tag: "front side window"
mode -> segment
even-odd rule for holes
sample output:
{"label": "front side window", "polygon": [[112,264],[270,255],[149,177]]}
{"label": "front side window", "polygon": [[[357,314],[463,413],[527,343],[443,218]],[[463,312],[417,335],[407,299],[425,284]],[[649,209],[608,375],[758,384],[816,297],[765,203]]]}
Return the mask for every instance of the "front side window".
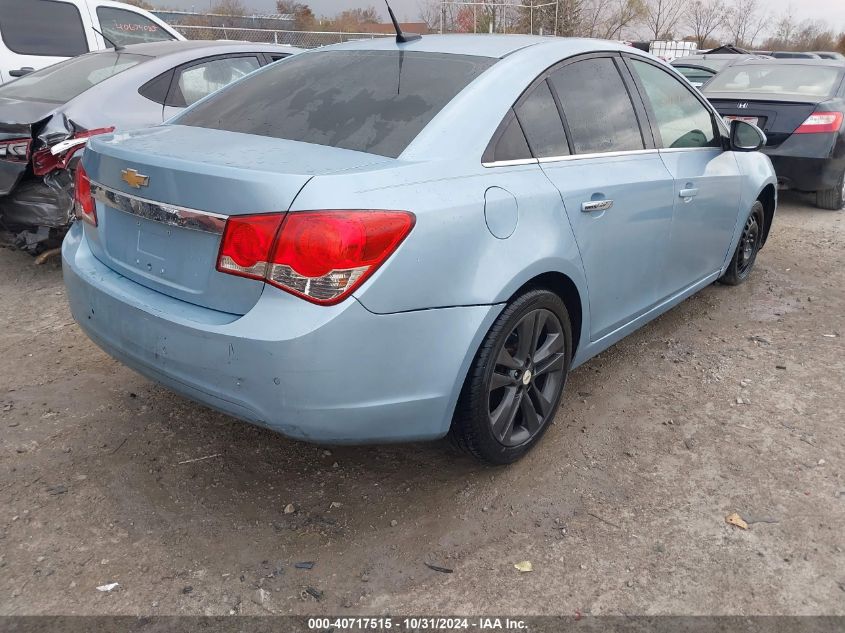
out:
{"label": "front side window", "polygon": [[664,148],[685,148],[714,147],[720,144],[716,136],[711,112],[702,104],[684,84],[671,74],[651,64],[637,60],[632,60],[632,65],[641,82],[651,106]]}
{"label": "front side window", "polygon": [[144,16],[133,11],[112,7],[101,6],[97,8],[97,14],[103,34],[116,45],[121,46],[140,43],[173,40],[173,36],[156,23]]}
{"label": "front side window", "polygon": [[613,59],[605,57],[599,57],[574,62],[552,73],[550,79],[561,103],[571,137],[573,153],[582,154],[640,150],[644,149],[644,143],[634,108],[625,85]]}
{"label": "front side window", "polygon": [[6,47],[13,52],[22,55],[65,57],[73,57],[89,51],[83,24],[79,11],[73,4],[51,0],[0,0],[0,34]]}
{"label": "front side window", "polygon": [[562,156],[569,155],[569,148],[559,111],[546,81],[542,81],[522,100],[516,108],[516,114],[523,129],[534,157],[539,158]]}
{"label": "front side window", "polygon": [[396,158],[439,112],[472,81],[498,60],[487,57],[394,50],[307,51],[279,64],[273,64],[238,83],[237,89],[224,89],[177,118],[172,123],[279,138],[371,153]]}
{"label": "front side window", "polygon": [[187,68],[180,72],[176,85],[171,90],[171,97],[166,104],[178,107],[185,107],[194,103],[233,82],[244,77],[260,67],[260,63],[256,57],[235,57],[212,60]]}
{"label": "front side window", "polygon": [[26,75],[17,80],[0,87],[0,97],[47,101],[59,103],[65,103],[97,84],[151,58],[145,56],[123,52],[103,51],[70,59]]}

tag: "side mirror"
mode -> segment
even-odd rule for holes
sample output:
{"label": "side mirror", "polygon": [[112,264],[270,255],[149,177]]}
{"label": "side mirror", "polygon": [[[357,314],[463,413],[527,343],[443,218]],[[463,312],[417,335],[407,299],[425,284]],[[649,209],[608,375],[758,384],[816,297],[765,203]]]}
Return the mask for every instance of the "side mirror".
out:
{"label": "side mirror", "polygon": [[753,152],[758,151],[766,145],[767,139],[766,134],[755,125],[741,120],[734,120],[731,122],[730,135],[730,140],[731,150],[737,152]]}

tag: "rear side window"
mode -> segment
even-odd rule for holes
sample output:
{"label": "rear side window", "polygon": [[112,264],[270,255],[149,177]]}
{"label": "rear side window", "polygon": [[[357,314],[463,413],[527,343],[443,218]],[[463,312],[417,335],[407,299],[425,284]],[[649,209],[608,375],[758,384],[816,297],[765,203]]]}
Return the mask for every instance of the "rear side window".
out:
{"label": "rear side window", "polygon": [[22,55],[73,57],[89,51],[82,20],[78,9],[72,4],[50,0],[0,0],[0,34],[6,47],[13,52]]}
{"label": "rear side window", "polygon": [[515,113],[511,110],[503,121],[500,134],[491,140],[491,145],[485,152],[482,162],[495,162],[530,159],[532,155],[524,134]]}
{"label": "rear side window", "polygon": [[178,107],[185,107],[194,103],[233,82],[244,77],[260,67],[257,57],[234,57],[210,60],[178,71],[177,79],[167,100],[167,105]]}
{"label": "rear side window", "polygon": [[541,81],[519,104],[516,109],[516,113],[534,157],[538,158],[564,156],[569,154],[569,148],[559,111],[546,81]]}
{"label": "rear side window", "polygon": [[398,156],[423,129],[458,93],[495,62],[494,58],[434,53],[395,51],[318,51],[297,55],[281,64],[274,64],[239,83],[236,90],[224,90],[188,111],[173,122],[178,124],[218,129],[306,142],[394,157]]}
{"label": "rear side window", "polygon": [[686,148],[713,147],[721,144],[716,136],[712,114],[692,93],[681,81],[667,72],[648,63],[632,59],[631,64],[639,77],[651,105],[664,148]]}
{"label": "rear side window", "polygon": [[558,95],[570,132],[575,154],[644,150],[644,143],[632,102],[618,69],[612,58],[593,58],[572,63],[554,72],[549,78]]}
{"label": "rear side window", "polygon": [[0,87],[0,97],[47,101],[65,103],[97,84],[151,58],[149,57],[121,52],[104,51],[70,59],[26,75],[17,80]]}
{"label": "rear side window", "polygon": [[97,16],[103,33],[108,39],[119,46],[139,43],[171,40],[175,39],[172,35],[163,29],[157,24],[143,15],[132,11],[112,7],[101,6],[97,8]]}

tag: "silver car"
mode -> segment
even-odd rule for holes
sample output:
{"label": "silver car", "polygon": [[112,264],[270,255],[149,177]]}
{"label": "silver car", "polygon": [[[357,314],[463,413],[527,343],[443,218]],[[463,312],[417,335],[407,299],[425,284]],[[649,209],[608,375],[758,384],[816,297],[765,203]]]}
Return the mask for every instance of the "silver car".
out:
{"label": "silver car", "polygon": [[152,126],[166,120],[202,98],[264,66],[300,51],[288,46],[235,42],[167,41],[133,45],[83,55],[27,75],[0,88],[0,220],[17,234],[19,245],[33,251],[44,248],[52,238],[59,237],[68,223],[72,207],[72,168],[87,139],[97,134]]}

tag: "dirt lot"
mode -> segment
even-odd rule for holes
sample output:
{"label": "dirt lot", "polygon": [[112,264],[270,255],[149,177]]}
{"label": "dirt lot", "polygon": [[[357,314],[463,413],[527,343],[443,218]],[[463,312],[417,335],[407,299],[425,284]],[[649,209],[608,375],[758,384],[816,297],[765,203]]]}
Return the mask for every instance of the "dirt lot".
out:
{"label": "dirt lot", "polygon": [[[328,449],[297,443],[193,404],[149,382],[107,357],[78,331],[67,310],[58,263],[35,267],[28,255],[0,249],[0,444],[0,614],[456,613],[548,614],[845,614],[845,322],[845,213],[822,212],[789,194],[783,201],[775,229],[749,283],[739,289],[713,285],[573,373],[556,423],[537,450],[513,467],[492,470],[448,453],[442,444]],[[725,516],[736,510],[750,525],[747,531],[726,524]],[[513,563],[531,560],[534,572],[520,574]],[[115,582],[119,588],[103,593],[95,587]],[[429,569],[426,563],[454,570],[448,574]]]}

